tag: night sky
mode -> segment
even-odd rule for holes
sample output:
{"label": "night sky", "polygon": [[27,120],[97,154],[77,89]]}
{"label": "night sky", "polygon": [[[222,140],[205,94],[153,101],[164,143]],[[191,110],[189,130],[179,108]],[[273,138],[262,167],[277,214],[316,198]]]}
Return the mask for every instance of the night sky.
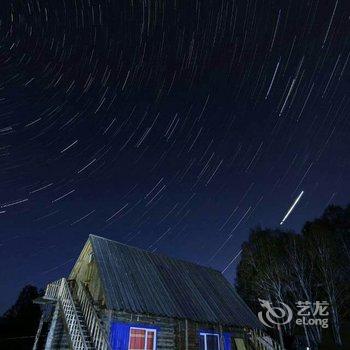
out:
{"label": "night sky", "polygon": [[[258,225],[299,230],[304,222],[318,216],[330,202],[343,205],[350,201],[350,101],[349,86],[350,24],[350,2],[346,0],[315,1],[179,0],[48,0],[1,0],[0,27],[0,160],[0,259],[1,312],[14,301],[20,288],[29,283],[41,286],[68,273],[89,234],[93,233],[146,249],[208,265],[225,272],[225,276],[233,282],[237,260],[230,264],[249,234],[249,229]],[[303,195],[281,227],[280,222],[302,191]]]}

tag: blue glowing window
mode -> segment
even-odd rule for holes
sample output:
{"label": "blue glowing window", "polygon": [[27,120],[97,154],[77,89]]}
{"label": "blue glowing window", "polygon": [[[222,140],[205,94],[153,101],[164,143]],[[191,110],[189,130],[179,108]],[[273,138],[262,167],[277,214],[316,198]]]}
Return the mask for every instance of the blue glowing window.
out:
{"label": "blue glowing window", "polygon": [[219,334],[211,333],[205,333],[201,332],[200,335],[200,350],[220,350]]}

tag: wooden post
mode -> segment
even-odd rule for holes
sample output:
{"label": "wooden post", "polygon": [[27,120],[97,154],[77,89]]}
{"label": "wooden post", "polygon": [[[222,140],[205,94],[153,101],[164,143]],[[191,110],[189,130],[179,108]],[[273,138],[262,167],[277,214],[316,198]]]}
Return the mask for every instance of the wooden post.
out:
{"label": "wooden post", "polygon": [[223,331],[221,323],[219,327],[220,331],[220,343],[219,341],[220,345],[220,349],[224,349],[224,342]]}
{"label": "wooden post", "polygon": [[185,350],[188,350],[188,321],[189,320],[185,319]]}

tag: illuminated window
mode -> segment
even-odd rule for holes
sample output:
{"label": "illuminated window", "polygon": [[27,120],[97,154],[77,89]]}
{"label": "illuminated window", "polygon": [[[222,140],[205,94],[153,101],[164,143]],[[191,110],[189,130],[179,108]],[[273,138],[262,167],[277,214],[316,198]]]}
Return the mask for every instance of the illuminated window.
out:
{"label": "illuminated window", "polygon": [[130,329],[129,344],[129,350],[155,350],[156,348],[156,330],[152,329],[140,328],[131,327]]}
{"label": "illuminated window", "polygon": [[201,331],[200,336],[200,350],[218,350],[220,349],[219,340],[219,336],[218,334],[206,333],[202,333]]}

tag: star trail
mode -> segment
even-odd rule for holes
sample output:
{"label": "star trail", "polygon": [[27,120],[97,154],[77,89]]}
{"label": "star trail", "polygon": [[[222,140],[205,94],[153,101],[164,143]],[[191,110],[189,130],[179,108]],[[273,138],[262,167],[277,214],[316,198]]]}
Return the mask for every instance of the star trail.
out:
{"label": "star trail", "polygon": [[[112,0],[2,0],[0,19],[0,140],[0,221],[2,308],[8,306],[17,290],[26,283],[42,285],[68,272],[89,233],[215,267],[233,281],[242,243],[249,236],[249,229],[257,225],[277,227],[288,212],[282,227],[297,230],[307,220],[319,215],[329,203],[347,204],[350,197],[350,122],[349,67],[350,45],[350,2],[345,0],[317,1],[216,0],[212,1]],[[301,199],[298,205],[288,210],[297,197]]]}

